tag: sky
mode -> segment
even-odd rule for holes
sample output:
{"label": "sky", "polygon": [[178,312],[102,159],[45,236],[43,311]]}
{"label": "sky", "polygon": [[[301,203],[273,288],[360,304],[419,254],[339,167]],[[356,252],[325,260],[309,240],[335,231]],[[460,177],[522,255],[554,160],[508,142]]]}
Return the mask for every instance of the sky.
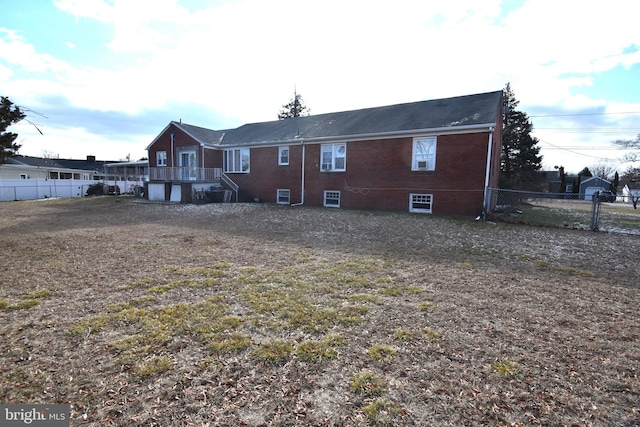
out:
{"label": "sky", "polygon": [[611,142],[618,139],[634,139],[640,132],[640,32],[636,21],[640,7],[630,0],[481,0],[382,0],[20,0],[0,0],[0,93],[27,112],[27,119],[9,129],[19,134],[20,154],[78,159],[94,154],[99,160],[139,159],[147,156],[146,147],[173,120],[216,130],[234,128],[246,123],[276,120],[279,111],[298,91],[313,115],[501,90],[509,82],[519,103],[518,110],[528,113],[541,149],[545,171],[563,165],[568,173],[600,165],[623,171],[633,164],[620,161],[626,152]]}

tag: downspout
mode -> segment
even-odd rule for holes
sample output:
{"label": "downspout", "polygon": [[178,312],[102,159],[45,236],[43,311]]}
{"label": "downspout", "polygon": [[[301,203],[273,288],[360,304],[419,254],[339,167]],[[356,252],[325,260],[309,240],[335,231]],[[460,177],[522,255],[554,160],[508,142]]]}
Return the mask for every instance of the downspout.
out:
{"label": "downspout", "polygon": [[173,171],[175,167],[174,158],[174,143],[175,133],[173,130],[170,135],[171,137],[171,167]]}
{"label": "downspout", "polygon": [[301,173],[301,199],[300,203],[290,205],[293,206],[300,206],[304,204],[305,200],[305,149],[304,140],[301,140],[302,153],[301,158],[302,158]]}
{"label": "downspout", "polygon": [[492,152],[493,137],[493,133],[494,127],[489,127],[488,151],[487,156],[486,169],[484,190],[483,211],[482,215],[484,220],[486,220],[489,207],[489,184],[491,168]]}

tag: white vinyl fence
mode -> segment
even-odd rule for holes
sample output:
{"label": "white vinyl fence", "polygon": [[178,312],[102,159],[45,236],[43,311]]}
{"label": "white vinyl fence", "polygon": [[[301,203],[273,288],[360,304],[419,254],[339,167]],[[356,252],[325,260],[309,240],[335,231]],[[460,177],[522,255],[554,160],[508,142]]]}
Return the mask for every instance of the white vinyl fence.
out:
{"label": "white vinyl fence", "polygon": [[[15,179],[13,180],[0,180],[0,201],[34,200],[48,198],[64,198],[85,197],[89,186],[102,182],[103,181],[89,180],[57,179]],[[119,185],[121,193],[128,191],[128,188],[123,188],[123,182],[104,181],[105,184],[112,185]]]}

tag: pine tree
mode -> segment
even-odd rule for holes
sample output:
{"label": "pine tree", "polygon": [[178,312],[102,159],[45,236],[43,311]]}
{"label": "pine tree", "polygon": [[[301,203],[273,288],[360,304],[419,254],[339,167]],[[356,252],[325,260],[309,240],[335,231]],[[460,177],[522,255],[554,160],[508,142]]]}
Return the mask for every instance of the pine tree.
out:
{"label": "pine tree", "polygon": [[283,106],[283,108],[278,115],[278,119],[284,119],[304,116],[308,116],[310,111],[304,102],[301,95],[294,90],[294,98],[287,104]]}
{"label": "pine tree", "polygon": [[616,171],[615,173],[613,182],[611,186],[611,190],[613,194],[617,194],[620,181],[620,178],[618,172]]}
{"label": "pine tree", "polygon": [[10,132],[6,132],[6,129],[14,123],[21,121],[26,116],[19,107],[14,105],[7,97],[2,96],[0,99],[0,164],[5,163],[7,158],[16,155],[20,147],[20,145],[14,142],[18,135],[18,134]]}
{"label": "pine tree", "polygon": [[540,184],[540,178],[536,172],[541,169],[542,157],[539,153],[538,139],[530,135],[533,127],[527,114],[516,109],[519,103],[509,83],[505,86],[503,102],[504,113],[503,118],[502,152],[501,171],[501,188],[531,189]]}

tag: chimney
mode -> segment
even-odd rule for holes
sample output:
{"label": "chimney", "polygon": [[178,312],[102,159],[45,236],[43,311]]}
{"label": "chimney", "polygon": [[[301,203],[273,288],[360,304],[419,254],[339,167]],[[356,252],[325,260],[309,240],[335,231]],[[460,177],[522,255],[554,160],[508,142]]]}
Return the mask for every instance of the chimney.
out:
{"label": "chimney", "polygon": [[87,155],[87,161],[90,162],[95,162],[96,160],[96,156],[92,155]]}

